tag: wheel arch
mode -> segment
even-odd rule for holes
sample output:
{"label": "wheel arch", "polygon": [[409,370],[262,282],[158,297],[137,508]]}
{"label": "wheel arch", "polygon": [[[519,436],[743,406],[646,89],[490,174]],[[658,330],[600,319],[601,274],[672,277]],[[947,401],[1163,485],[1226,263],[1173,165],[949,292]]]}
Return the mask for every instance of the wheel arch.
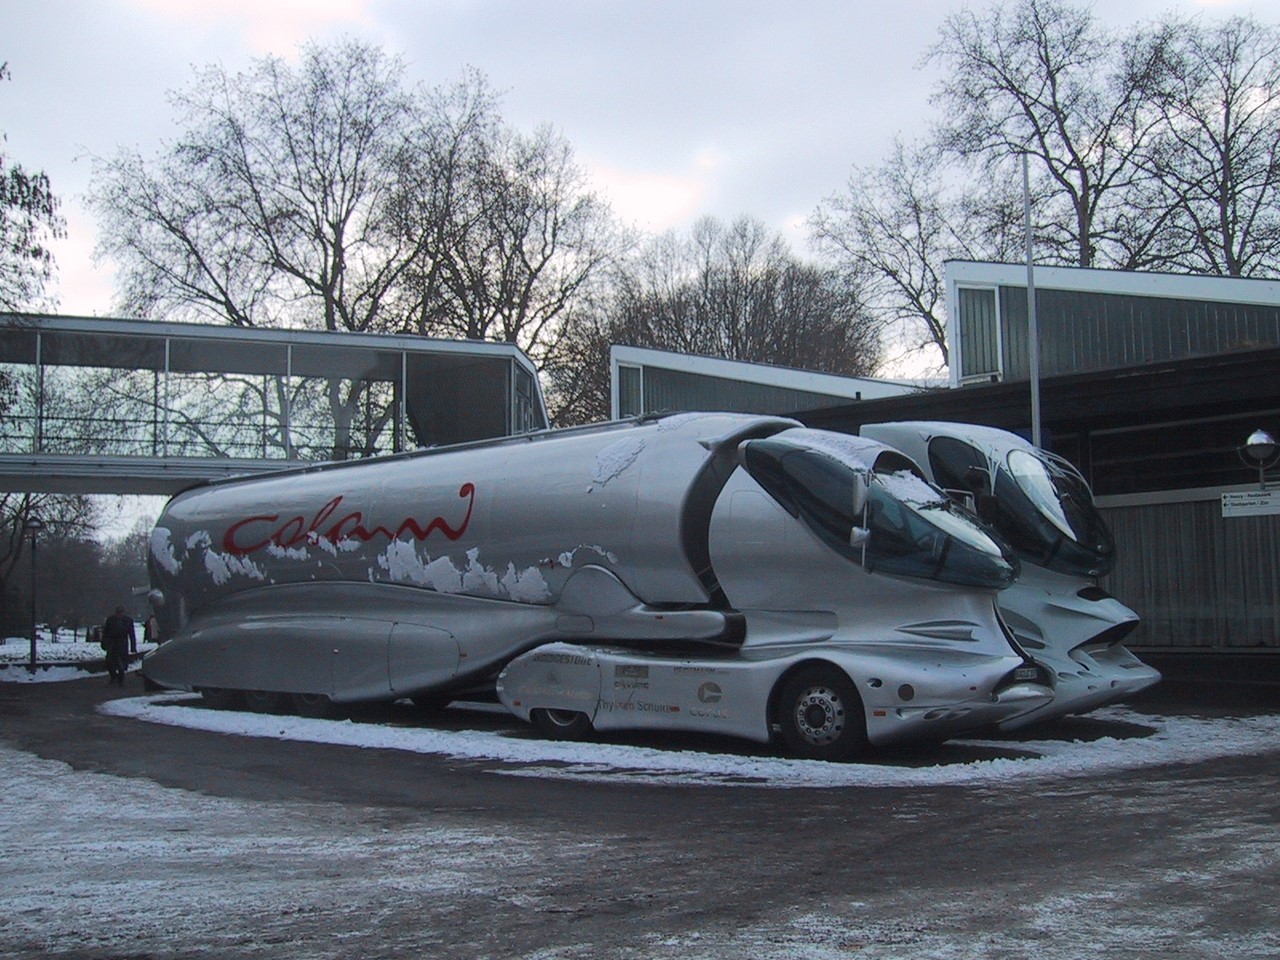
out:
{"label": "wheel arch", "polygon": [[793,676],[802,671],[811,668],[831,668],[844,675],[853,687],[859,698],[860,704],[865,713],[865,705],[857,683],[844,666],[832,659],[820,656],[808,656],[793,663],[775,678],[768,697],[766,719],[772,731],[780,721],[778,710],[782,691]]}

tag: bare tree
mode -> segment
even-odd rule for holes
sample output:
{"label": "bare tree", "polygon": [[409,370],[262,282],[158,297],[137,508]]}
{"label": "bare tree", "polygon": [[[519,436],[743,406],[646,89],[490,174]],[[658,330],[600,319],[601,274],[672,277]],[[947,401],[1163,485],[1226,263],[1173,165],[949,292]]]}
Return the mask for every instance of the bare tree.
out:
{"label": "bare tree", "polygon": [[[0,626],[13,629],[16,624],[25,625],[24,616],[30,605],[29,582],[14,576],[22,567],[23,557],[28,557],[30,540],[25,531],[25,525],[31,517],[38,516],[44,525],[41,542],[77,537],[86,538],[93,530],[97,520],[95,503],[88,497],[68,495],[0,492]],[[49,586],[66,586],[51,582]],[[43,594],[52,595],[51,591],[45,590]],[[48,570],[41,579],[48,577]]]}
{"label": "bare tree", "polygon": [[745,361],[769,363],[848,375],[868,375],[880,357],[877,331],[864,311],[857,287],[835,271],[801,263],[780,237],[752,218],[742,217],[727,225],[710,217],[700,220],[685,237],[671,232],[653,239],[619,270],[599,320],[573,324],[565,359],[547,370],[560,424],[598,418],[608,395],[608,347],[614,343]]}
{"label": "bare tree", "polygon": [[1141,59],[1161,58],[1162,69],[1149,75],[1144,93],[1161,120],[1156,135],[1145,142],[1138,158],[1151,177],[1136,204],[1166,212],[1168,226],[1158,252],[1160,265],[1225,276],[1273,276],[1280,272],[1280,28],[1239,17],[1211,26],[1198,21],[1168,20],[1140,38]]}
{"label": "bare tree", "polygon": [[540,363],[554,358],[565,316],[593,278],[625,248],[626,238],[616,227],[609,207],[588,188],[586,175],[575,163],[570,145],[548,126],[527,135],[503,127],[495,113],[496,99],[482,76],[472,73],[460,85],[435,92],[431,102],[429,161],[404,179],[398,210],[400,233],[425,238],[412,269],[413,308],[407,329],[423,334],[517,343]]}
{"label": "bare tree", "polygon": [[810,237],[816,248],[858,288],[881,327],[883,338],[902,345],[907,356],[933,355],[944,367],[948,360],[943,265],[948,258],[999,259],[1009,255],[1017,240],[1014,225],[1020,217],[1020,202],[995,188],[965,193],[948,176],[943,156],[932,145],[906,146],[896,140],[889,158],[878,167],[854,168],[843,193],[831,195],[809,220]]}
{"label": "bare tree", "polygon": [[401,65],[370,46],[348,42],[338,47],[305,46],[297,70],[276,57],[259,60],[248,74],[229,76],[219,65],[201,70],[191,88],[172,97],[186,130],[154,164],[129,151],[97,164],[91,201],[103,225],[99,253],[118,260],[124,269],[120,306],[129,313],[224,321],[243,326],[295,326],[362,331],[386,327],[382,304],[416,250],[385,230],[383,213],[395,186],[401,155],[411,148],[412,104],[400,87]]}
{"label": "bare tree", "polygon": [[[54,264],[49,242],[65,235],[65,220],[59,211],[59,201],[52,191],[49,179],[43,172],[30,172],[12,161],[0,149],[0,309],[4,311],[45,307],[51,303],[45,289],[52,277]],[[9,78],[7,63],[0,63],[0,82]],[[7,138],[0,131],[0,145]]]}
{"label": "bare tree", "polygon": [[[1143,92],[1162,59],[1159,47],[1144,47],[1148,59],[1126,58],[1120,41],[1102,31],[1088,10],[1056,0],[1017,0],[1011,6],[999,2],[982,15],[968,10],[949,15],[927,57],[946,71],[933,96],[945,119],[938,126],[939,143],[955,156],[975,162],[989,179],[1020,182],[1019,159],[1028,155],[1034,163],[1041,202],[1037,204],[1037,248],[1050,251],[1050,260],[1086,267],[1101,263],[1131,268],[1127,253],[1135,221],[1115,222],[1126,192],[1144,173],[1135,163],[1135,153],[1159,119],[1143,107]],[[1126,234],[1127,244],[1116,243],[1121,232]]]}
{"label": "bare tree", "polygon": [[[99,253],[121,262],[123,311],[172,319],[213,319],[238,325],[462,336],[511,341],[540,357],[554,352],[562,314],[588,276],[608,257],[609,211],[584,188],[567,144],[547,130],[527,137],[508,130],[496,112],[497,99],[477,72],[437,91],[405,90],[402,63],[365,44],[350,42],[332,46],[305,45],[296,69],[276,58],[261,59],[245,74],[230,76],[220,66],[204,69],[193,86],[175,97],[184,133],[153,162],[127,151],[97,164],[91,201],[103,226]],[[378,440],[361,432],[389,418],[370,413],[379,388],[367,381],[333,378],[326,384],[333,458],[378,448]]]}

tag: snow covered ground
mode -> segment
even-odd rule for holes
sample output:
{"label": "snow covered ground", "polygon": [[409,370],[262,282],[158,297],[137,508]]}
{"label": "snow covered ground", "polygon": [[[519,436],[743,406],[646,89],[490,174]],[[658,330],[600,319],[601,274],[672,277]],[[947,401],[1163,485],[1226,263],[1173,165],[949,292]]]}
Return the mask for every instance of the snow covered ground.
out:
{"label": "snow covered ground", "polygon": [[[564,745],[531,738],[523,725],[454,709],[450,730],[207,710],[194,697],[169,693],[111,699],[98,708],[110,716],[230,734],[406,751],[480,761],[487,775],[550,778],[591,782],[729,788],[713,794],[729,805],[740,787],[845,789],[849,811],[860,811],[864,788],[962,787],[967,806],[989,807],[1008,789],[1039,797],[1078,797],[1081,811],[1097,812],[1102,778],[1117,771],[1151,769],[1149,787],[1124,786],[1103,802],[1109,818],[1144,815],[1160,791],[1179,790],[1178,809],[1208,813],[1146,864],[1133,864],[1120,876],[1098,876],[1092,866],[1066,873],[1050,887],[1029,885],[1021,870],[1000,878],[960,875],[937,889],[844,897],[796,892],[797,903],[772,909],[763,901],[751,921],[665,922],[675,907],[697,901],[705,863],[671,873],[666,888],[629,885],[624,879],[656,855],[641,827],[626,838],[429,811],[399,812],[349,803],[251,801],[207,796],[131,778],[80,770],[0,745],[0,771],[6,814],[0,821],[0,957],[317,958],[416,956],[556,960],[677,958],[787,960],[956,960],[973,956],[1065,960],[1087,954],[1101,957],[1260,958],[1280,955],[1275,925],[1224,920],[1218,891],[1248,889],[1280,859],[1280,836],[1266,811],[1231,816],[1219,782],[1194,783],[1154,767],[1273,752],[1280,740],[1280,716],[1217,718],[1150,715],[1116,707],[1099,715],[1124,733],[1087,742],[1027,738],[963,742],[976,756],[998,751],[1003,758],[906,766],[872,756],[860,764],[833,764],[614,743]],[[906,838],[936,829],[938,811],[906,802],[892,814]],[[640,927],[625,923],[630,910],[647,918]],[[706,883],[724,884],[714,867]]]}
{"label": "snow covered ground", "polygon": [[[1101,775],[1110,772],[1262,753],[1280,745],[1280,715],[1222,718],[1148,716],[1122,707],[1093,711],[1090,718],[1126,726],[1134,735],[1087,741],[1037,740],[1035,727],[1027,732],[1027,739],[955,740],[953,744],[1017,755],[919,767],[877,762],[874,753],[863,763],[840,764],[606,743],[565,743],[509,735],[503,731],[408,727],[205,709],[196,695],[158,694],[110,701],[99,709],[109,715],[229,734],[441,755],[453,758],[503,762],[502,773],[513,776],[645,783],[764,786],[781,788],[985,785]],[[84,678],[84,671],[68,663],[101,661],[98,645],[42,632],[37,656],[46,664],[33,673],[16,665],[0,670],[0,682],[54,682]],[[26,664],[30,642],[12,637],[0,644],[0,663]],[[500,706],[470,705],[469,709],[507,713]],[[528,729],[512,717],[514,730]],[[154,648],[153,644],[139,644],[140,652]]]}
{"label": "snow covered ground", "polygon": [[[37,669],[35,674],[22,668],[29,664],[30,652],[30,637],[9,637],[0,642],[0,682],[48,682],[83,678],[85,672],[74,668],[68,669],[66,664],[82,664],[86,666],[103,661],[104,653],[99,644],[85,641],[85,630],[62,629],[55,633],[44,625],[37,628]],[[137,649],[140,654],[154,649],[156,645],[139,641]]]}
{"label": "snow covered ground", "polygon": [[195,695],[161,694],[105,702],[99,710],[110,715],[231,734],[443,755],[455,758],[503,762],[502,773],[515,776],[659,784],[768,786],[774,788],[925,787],[949,785],[982,785],[1097,776],[1105,773],[1267,752],[1280,744],[1280,715],[1215,719],[1150,716],[1119,707],[1094,712],[1090,717],[1123,725],[1136,732],[1132,737],[1109,737],[1088,741],[1035,740],[1034,727],[1024,740],[956,740],[952,744],[1019,753],[1018,757],[913,767],[877,762],[874,751],[865,762],[848,764],[602,743],[568,743],[509,736],[502,731],[405,727],[206,709]]}

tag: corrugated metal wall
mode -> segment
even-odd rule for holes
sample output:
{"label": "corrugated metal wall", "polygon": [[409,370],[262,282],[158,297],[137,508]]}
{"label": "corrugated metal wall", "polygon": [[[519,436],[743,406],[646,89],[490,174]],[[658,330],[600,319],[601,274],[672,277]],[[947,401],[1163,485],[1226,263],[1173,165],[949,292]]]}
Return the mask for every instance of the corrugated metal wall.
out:
{"label": "corrugated metal wall", "polygon": [[644,411],[651,412],[700,410],[717,410],[756,413],[785,413],[816,408],[843,399],[824,394],[665,369],[647,366],[644,371]]}
{"label": "corrugated metal wall", "polygon": [[[1280,345],[1280,306],[1187,300],[1037,288],[1037,315],[1041,347],[1041,374],[1045,376],[1108,369]],[[958,288],[963,377],[995,372],[997,342],[990,290]],[[999,359],[1004,380],[1020,380],[1029,376],[1026,289],[1020,286],[999,287]]]}
{"label": "corrugated metal wall", "polygon": [[1103,582],[1105,589],[1136,611],[1144,620],[1128,645],[1187,648],[1280,648],[1280,581],[1274,573],[1280,569],[1280,516],[1222,518],[1220,500],[1105,508],[1102,512],[1116,539],[1118,566]]}
{"label": "corrugated metal wall", "polygon": [[996,334],[996,295],[994,290],[986,289],[958,288],[961,348],[965,377],[996,373],[1000,371],[999,341]]}

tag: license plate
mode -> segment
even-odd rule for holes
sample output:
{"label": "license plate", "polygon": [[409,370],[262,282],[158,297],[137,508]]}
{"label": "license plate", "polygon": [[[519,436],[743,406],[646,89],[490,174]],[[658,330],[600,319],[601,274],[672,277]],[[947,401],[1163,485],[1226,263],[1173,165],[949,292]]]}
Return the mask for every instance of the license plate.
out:
{"label": "license plate", "polygon": [[1035,667],[1021,667],[1014,670],[1014,679],[1024,681],[1036,680],[1039,675],[1039,670]]}

